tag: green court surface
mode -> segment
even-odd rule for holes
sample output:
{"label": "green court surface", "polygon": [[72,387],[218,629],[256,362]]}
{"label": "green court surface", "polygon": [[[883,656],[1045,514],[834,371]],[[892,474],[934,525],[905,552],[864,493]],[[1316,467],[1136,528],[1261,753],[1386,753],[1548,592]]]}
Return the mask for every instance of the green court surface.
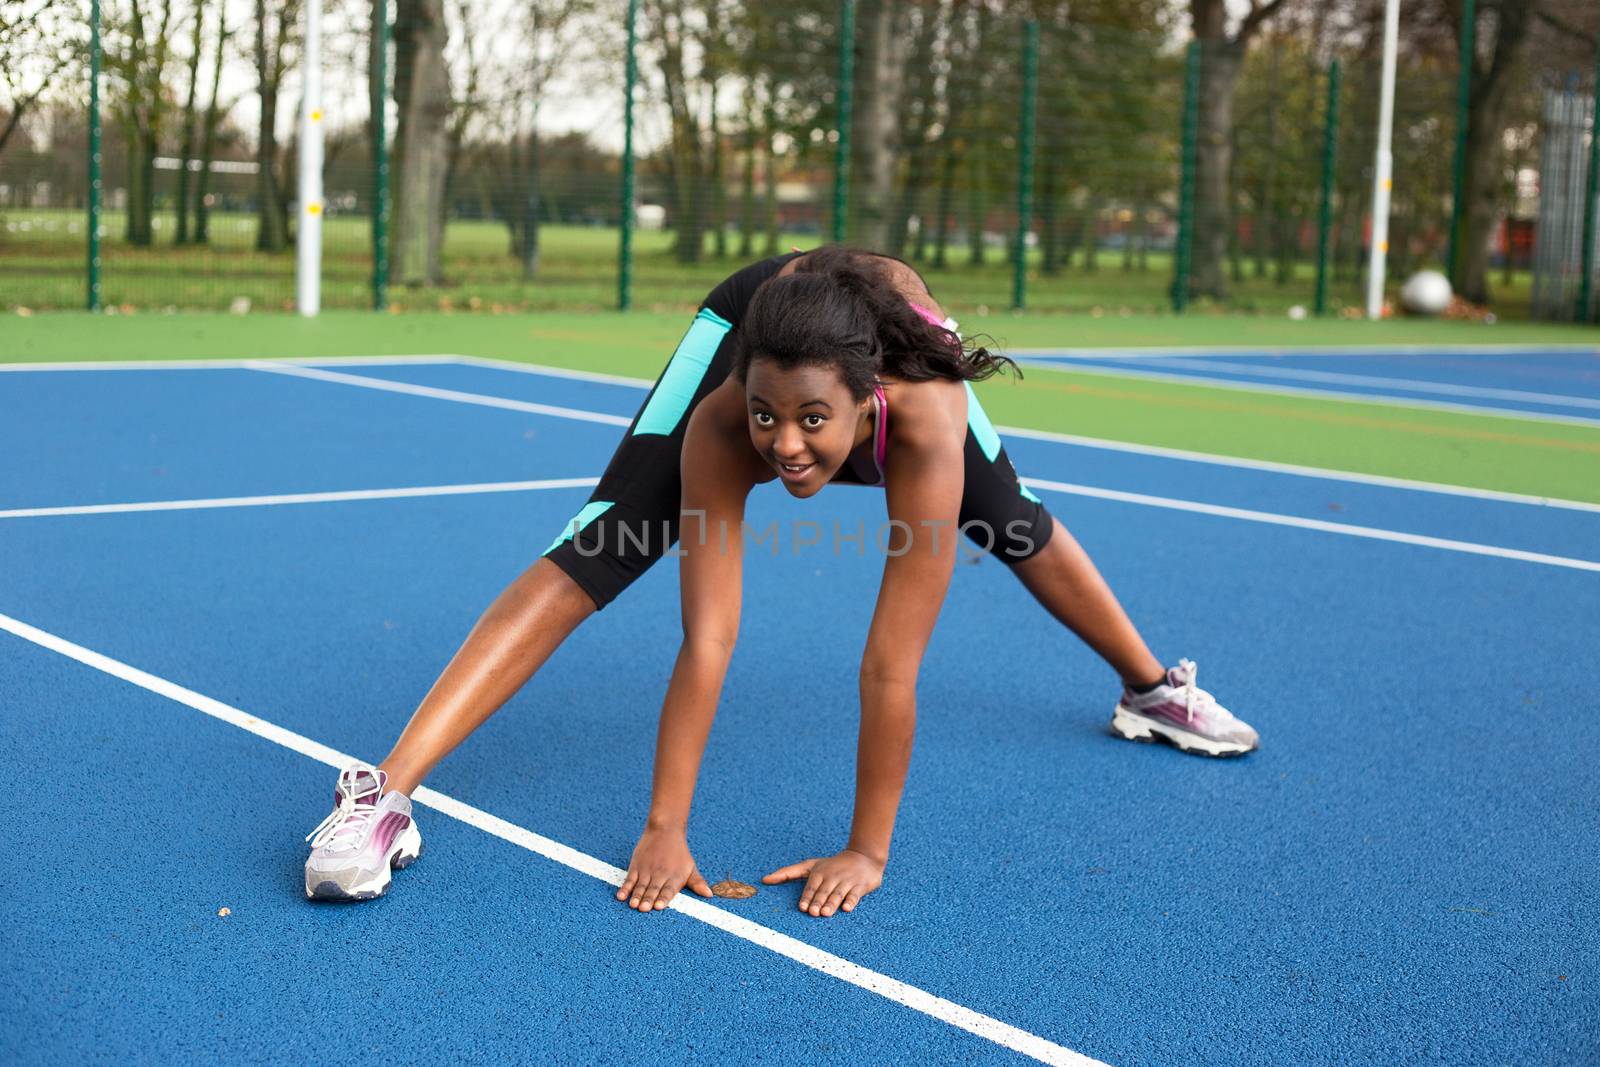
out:
{"label": "green court surface", "polygon": [[[1600,427],[1412,406],[1148,380],[1106,372],[1029,369],[1024,381],[996,380],[979,387],[985,405],[999,424],[1140,444],[1600,503]],[[0,358],[2,362],[230,358],[302,358],[373,355],[469,355],[648,378],[657,375],[687,324],[686,312],[559,312],[513,315],[328,313],[311,320],[285,315],[51,313],[0,318]],[[1184,346],[1229,350],[1259,346],[1439,346],[1457,351],[1479,345],[1539,347],[1600,344],[1600,332],[1590,328],[1520,323],[1296,321],[1275,317],[1213,316],[963,316],[963,332],[989,334],[1001,348]]]}

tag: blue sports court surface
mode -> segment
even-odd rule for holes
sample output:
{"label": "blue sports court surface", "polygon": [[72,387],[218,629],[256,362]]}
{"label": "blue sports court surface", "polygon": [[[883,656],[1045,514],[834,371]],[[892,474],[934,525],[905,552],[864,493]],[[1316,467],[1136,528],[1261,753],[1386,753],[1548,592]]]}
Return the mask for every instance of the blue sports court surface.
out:
{"label": "blue sports court surface", "polygon": [[[1600,742],[1600,507],[1002,431],[1015,466],[1094,558],[1159,656],[1199,662],[1201,684],[1262,733],[1263,748],[1242,760],[1210,761],[1108,734],[1118,681],[992,558],[960,563],[922,672],[918,739],[885,884],[850,914],[819,920],[797,912],[798,883],[641,916],[612,899],[646,812],[656,720],[679,640],[677,573],[671,558],[582,628],[519,695],[442,764],[415,797],[425,853],[379,902],[314,906],[302,896],[303,837],[326,815],[336,766],[382,757],[483,607],[547,546],[581,505],[644,394],[640,382],[442,358],[8,370],[0,375],[0,745],[8,835],[0,1011],[8,1062],[499,1062],[650,1063],[1571,1064],[1600,1062],[1600,804],[1594,782]],[[746,547],[743,631],[701,774],[689,844],[707,877],[744,880],[843,845],[852,806],[858,664],[881,570],[871,536],[885,519],[882,493],[843,486],[798,503],[773,484],[752,495],[749,523],[780,530],[776,544]],[[1555,373],[1533,353],[1498,363],[1495,379],[1333,356],[1262,365],[1232,356],[1206,375],[1600,419],[1600,381]],[[1199,358],[1124,358],[1118,369],[1193,376]]]}
{"label": "blue sports court surface", "polygon": [[1234,351],[1163,349],[1046,349],[1018,351],[1027,362],[1066,369],[1231,388],[1350,399],[1600,426],[1600,362],[1593,347],[1568,345],[1546,349],[1479,347],[1456,350],[1433,348],[1376,352],[1369,349],[1249,350]]}

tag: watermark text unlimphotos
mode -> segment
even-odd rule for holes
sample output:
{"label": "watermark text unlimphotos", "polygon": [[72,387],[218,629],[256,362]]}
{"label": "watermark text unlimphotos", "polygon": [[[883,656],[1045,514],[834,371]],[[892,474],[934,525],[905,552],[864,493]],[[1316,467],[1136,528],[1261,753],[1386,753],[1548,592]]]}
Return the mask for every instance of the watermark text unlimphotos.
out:
{"label": "watermark text unlimphotos", "polygon": [[736,543],[778,557],[785,549],[795,557],[810,551],[831,551],[834,556],[875,554],[898,558],[920,548],[936,555],[949,544],[952,528],[968,560],[994,553],[1016,559],[1031,557],[1036,547],[1032,523],[1022,518],[1009,521],[1001,532],[984,520],[922,520],[915,525],[900,519],[888,519],[869,534],[865,520],[858,520],[853,530],[835,518],[830,533],[821,522],[794,519],[786,526],[775,519],[762,528],[741,520],[736,533],[727,519],[708,524],[704,510],[686,509],[680,513],[681,524],[667,519],[637,520],[599,518],[584,527],[574,520],[568,530],[576,553],[588,559],[609,552],[618,555],[663,555],[681,557],[688,553],[678,544],[680,532],[697,547],[714,547],[724,554]]}

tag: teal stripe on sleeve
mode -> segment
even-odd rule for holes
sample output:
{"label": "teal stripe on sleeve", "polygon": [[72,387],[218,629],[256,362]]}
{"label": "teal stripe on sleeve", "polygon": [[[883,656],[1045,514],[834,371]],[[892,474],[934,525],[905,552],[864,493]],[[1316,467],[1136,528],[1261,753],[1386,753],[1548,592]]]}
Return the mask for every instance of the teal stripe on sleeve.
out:
{"label": "teal stripe on sleeve", "polygon": [[733,325],[709,309],[701,308],[674,354],[633,430],[634,435],[670,435],[676,430],[704,377],[718,347]]}
{"label": "teal stripe on sleeve", "polygon": [[1000,452],[1001,442],[988,417],[978,400],[970,382],[964,382],[968,398],[968,423],[970,431],[978,442],[986,458],[992,462]]}
{"label": "teal stripe on sleeve", "polygon": [[557,537],[542,555],[546,555],[560,545],[573,538],[576,533],[584,529],[597,518],[613,506],[613,501],[591,501],[571,520],[565,526],[562,534]]}

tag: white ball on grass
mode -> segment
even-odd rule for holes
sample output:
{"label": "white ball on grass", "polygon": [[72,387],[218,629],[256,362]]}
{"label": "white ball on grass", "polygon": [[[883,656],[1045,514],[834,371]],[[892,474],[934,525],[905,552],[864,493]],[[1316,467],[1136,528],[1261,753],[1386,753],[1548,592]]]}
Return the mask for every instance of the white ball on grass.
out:
{"label": "white ball on grass", "polygon": [[1440,271],[1424,270],[1412,275],[1403,285],[1400,295],[1403,307],[1412,314],[1427,315],[1438,315],[1448,308],[1452,295],[1452,289],[1449,281]]}

